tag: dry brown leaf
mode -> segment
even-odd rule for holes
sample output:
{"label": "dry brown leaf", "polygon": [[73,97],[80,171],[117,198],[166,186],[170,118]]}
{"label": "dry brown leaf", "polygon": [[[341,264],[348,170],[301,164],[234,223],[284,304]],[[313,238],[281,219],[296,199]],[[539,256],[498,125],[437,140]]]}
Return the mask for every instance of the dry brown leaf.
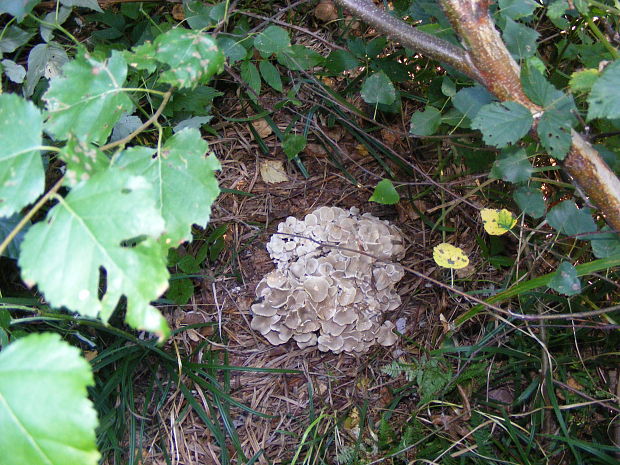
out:
{"label": "dry brown leaf", "polygon": [[260,172],[262,180],[267,183],[272,184],[280,183],[290,181],[287,175],[282,161],[278,160],[266,160],[260,163]]}
{"label": "dry brown leaf", "polygon": [[569,377],[567,381],[567,385],[574,389],[579,391],[583,391],[584,389],[584,387],[572,377]]}
{"label": "dry brown leaf", "polygon": [[258,119],[260,120],[256,120],[251,123],[253,127],[259,136],[259,137],[264,138],[268,136],[273,132],[271,127],[269,125],[266,120],[262,119]]}

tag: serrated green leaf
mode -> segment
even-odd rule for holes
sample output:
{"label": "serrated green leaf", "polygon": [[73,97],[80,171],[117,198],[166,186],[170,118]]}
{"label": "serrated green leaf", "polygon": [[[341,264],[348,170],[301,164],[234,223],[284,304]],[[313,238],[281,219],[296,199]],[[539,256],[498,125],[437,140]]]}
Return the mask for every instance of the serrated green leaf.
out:
{"label": "serrated green leaf", "polygon": [[219,48],[229,60],[231,64],[244,59],[248,52],[238,41],[228,37],[218,37],[217,42]]}
{"label": "serrated green leaf", "polygon": [[247,83],[250,88],[257,94],[255,95],[260,95],[261,85],[261,81],[259,72],[256,66],[252,62],[246,61],[241,63],[240,68],[240,74],[243,81]]}
{"label": "serrated green leaf", "polygon": [[568,8],[569,10],[569,4],[567,0],[555,0],[549,4],[547,11],[547,16],[552,19],[557,19],[561,17],[565,13]]}
{"label": "serrated green leaf", "polygon": [[323,62],[324,58],[321,55],[310,48],[299,44],[295,44],[288,48],[278,52],[276,56],[278,63],[294,71],[298,71],[307,70]]}
{"label": "serrated green leaf", "polygon": [[524,149],[520,148],[510,148],[502,151],[502,152],[493,165],[490,176],[514,183],[524,182],[528,180],[533,172],[533,168]]}
{"label": "serrated green leaf", "polygon": [[398,203],[401,198],[390,180],[386,179],[382,179],[376,186],[372,195],[368,200],[371,201],[382,204],[390,205]]}
{"label": "serrated green leaf", "polygon": [[88,143],[80,141],[71,136],[59,153],[59,158],[66,163],[66,172],[65,185],[74,186],[79,182],[87,180],[96,173],[103,171],[108,167],[110,163],[108,157],[94,146]]}
{"label": "serrated green leaf", "polygon": [[0,3],[0,13],[8,13],[16,18],[20,22],[41,0],[3,0]]}
{"label": "serrated green leaf", "polygon": [[305,136],[297,134],[287,134],[282,144],[282,148],[289,160],[297,156],[306,146],[307,140]]}
{"label": "serrated green leaf", "polygon": [[609,227],[607,226],[601,229],[600,233],[591,236],[591,244],[593,252],[596,258],[606,258],[611,256],[620,254],[620,235],[611,231]]}
{"label": "serrated green leaf", "polygon": [[452,99],[452,102],[455,108],[471,120],[473,120],[481,108],[493,101],[493,96],[484,88],[480,86],[475,86],[473,87],[464,88],[458,91]]}
{"label": "serrated green leaf", "polygon": [[364,101],[369,104],[380,104],[391,105],[396,100],[396,95],[394,86],[390,80],[384,72],[380,71],[366,78],[361,89],[361,95]]}
{"label": "serrated green leaf", "polygon": [[536,219],[542,217],[545,213],[546,207],[543,195],[540,188],[521,186],[513,192],[513,198],[521,210],[526,214]]}
{"label": "serrated green leaf", "polygon": [[205,228],[210,218],[211,206],[220,192],[214,171],[222,168],[213,154],[205,157],[209,145],[202,138],[199,131],[195,129],[186,129],[177,133],[167,141],[161,150],[161,154],[156,157],[156,150],[144,147],[131,148],[123,151],[115,161],[114,165],[133,175],[142,176],[153,186],[152,195],[157,210],[165,222],[165,232],[160,241],[169,247],[175,247],[182,242],[191,240],[191,227],[193,223]]}
{"label": "serrated green leaf", "polygon": [[351,52],[344,50],[334,50],[327,57],[325,65],[327,69],[333,73],[337,74],[342,72],[348,70],[358,67],[362,64],[360,62]]}
{"label": "serrated green leaf", "polygon": [[548,287],[566,296],[572,296],[581,293],[581,284],[577,274],[577,272],[573,265],[568,262],[563,261],[558,268],[555,274],[549,282]]}
{"label": "serrated green leaf", "polygon": [[31,102],[25,100],[15,94],[0,94],[0,101],[0,154],[0,217],[8,217],[18,212],[27,205],[35,201],[43,191],[45,182],[43,165],[39,149],[42,142],[42,116],[38,108]]}
{"label": "serrated green leaf", "polygon": [[537,131],[541,141],[548,154],[556,159],[563,160],[568,152],[572,144],[571,129],[571,123],[572,117],[570,113],[568,114],[555,110],[547,110],[542,116],[537,127]]}
{"label": "serrated green leaf", "polygon": [[169,69],[160,75],[160,81],[179,88],[192,88],[198,85],[207,83],[213,75],[222,71],[224,63],[224,55],[217,47],[213,39],[200,31],[192,31],[180,28],[176,28],[158,36],[154,42],[156,60],[169,66]]}
{"label": "serrated green leaf", "polygon": [[64,75],[51,80],[49,89],[43,97],[47,104],[48,116],[44,130],[59,140],[67,140],[72,133],[79,140],[101,144],[105,142],[123,112],[130,112],[133,103],[122,89],[126,77],[127,66],[123,57],[119,52],[113,51],[111,57],[102,63],[86,56],[82,56],[67,63],[63,69]]}
{"label": "serrated green leaf", "polygon": [[452,371],[450,367],[444,363],[442,358],[430,358],[429,360],[421,363],[415,369],[416,381],[420,390],[420,406],[433,399],[433,397],[440,395],[442,390],[449,385],[452,378]]}
{"label": "serrated green leaf", "polygon": [[573,200],[565,200],[551,209],[547,215],[547,223],[559,232],[569,236],[575,236],[584,235],[580,239],[585,240],[589,240],[594,236],[586,233],[595,232],[597,229],[588,209],[579,209]]}
{"label": "serrated green leaf", "polygon": [[499,12],[505,16],[513,19],[517,19],[529,16],[533,14],[534,10],[540,6],[533,0],[499,0]]}
{"label": "serrated green leaf", "polygon": [[432,106],[428,106],[422,111],[418,111],[414,112],[411,118],[411,124],[410,133],[419,136],[426,136],[433,135],[437,130],[441,124],[441,112]]}
{"label": "serrated green leaf", "polygon": [[589,92],[596,81],[601,74],[595,69],[587,69],[572,73],[569,83],[569,86],[572,92],[577,93],[585,93]]}
{"label": "serrated green leaf", "polygon": [[533,118],[531,112],[525,107],[515,102],[508,101],[500,103],[496,102],[485,105],[480,109],[472,122],[472,128],[478,129],[482,132],[485,143],[501,148],[515,143],[528,133],[533,123]]}
{"label": "serrated green leaf", "polygon": [[94,386],[90,365],[80,354],[78,349],[61,340],[59,335],[51,333],[30,334],[13,342],[0,352],[0,448],[3,452],[0,458],[1,465],[97,465],[100,456],[97,450],[95,431],[98,422],[95,410],[87,395],[87,386]]}
{"label": "serrated green leaf", "polygon": [[620,60],[616,60],[605,68],[602,74],[596,81],[592,87],[588,100],[589,106],[587,118],[588,121],[598,118],[604,118],[613,119],[620,118],[620,92],[617,91],[620,89]]}
{"label": "serrated green leaf", "polygon": [[158,64],[156,49],[155,45],[151,42],[148,41],[143,44],[132,49],[132,51],[124,51],[123,56],[130,67],[140,70],[146,70],[149,74],[154,72],[157,68]]}
{"label": "serrated green leaf", "polygon": [[170,287],[166,293],[166,297],[171,300],[178,305],[186,305],[194,293],[194,284],[190,279],[186,278],[180,279],[172,279],[170,282]]}
{"label": "serrated green leaf", "polygon": [[255,37],[254,44],[255,48],[260,52],[263,57],[268,57],[275,53],[281,52],[290,47],[290,40],[288,32],[284,29],[278,26],[271,25]]}
{"label": "serrated green leaf", "polygon": [[537,31],[522,24],[516,22],[509,18],[506,18],[506,24],[502,36],[510,53],[518,59],[524,59],[533,56],[536,52],[537,47],[536,43],[540,35]]}
{"label": "serrated green leaf", "polygon": [[[123,296],[127,298],[126,322],[132,327],[157,333],[161,339],[167,337],[169,329],[165,319],[150,303],[161,295],[167,287],[168,273],[163,249],[156,240],[164,230],[164,221],[155,206],[153,189],[146,179],[111,168],[79,184],[47,214],[47,219],[32,226],[23,240],[19,262],[23,279],[29,286],[36,285],[51,305],[58,308],[63,307],[89,317],[99,317],[106,322]],[[101,269],[105,270],[105,277],[102,281]]]}
{"label": "serrated green leaf", "polygon": [[283,85],[281,80],[280,73],[274,65],[267,61],[263,60],[264,61],[260,61],[259,66],[260,73],[264,81],[270,86],[274,89],[279,92],[283,92]]}

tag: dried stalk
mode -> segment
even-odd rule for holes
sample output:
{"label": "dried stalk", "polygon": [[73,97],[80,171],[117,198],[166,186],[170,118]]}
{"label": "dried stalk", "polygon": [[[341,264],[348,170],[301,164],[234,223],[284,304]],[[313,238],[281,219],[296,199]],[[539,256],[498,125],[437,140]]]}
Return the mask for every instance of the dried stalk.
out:
{"label": "dried stalk", "polygon": [[[541,108],[529,100],[521,87],[519,67],[510,54],[496,29],[488,11],[490,0],[438,0],[466,48],[459,48],[446,41],[422,32],[383,11],[367,0],[334,0],[379,31],[405,46],[421,53],[430,58],[452,66],[483,85],[500,100],[517,102],[529,108],[535,116],[540,116]],[[588,141],[573,130],[571,149],[563,163],[563,168],[599,209],[614,230],[620,231],[620,181]]]}

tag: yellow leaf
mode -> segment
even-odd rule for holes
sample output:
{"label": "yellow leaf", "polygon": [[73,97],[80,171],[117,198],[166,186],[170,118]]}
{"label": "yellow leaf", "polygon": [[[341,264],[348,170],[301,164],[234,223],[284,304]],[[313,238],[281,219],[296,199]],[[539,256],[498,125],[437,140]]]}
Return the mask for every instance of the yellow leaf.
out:
{"label": "yellow leaf", "polygon": [[272,184],[285,182],[289,181],[285,168],[282,161],[278,160],[266,160],[260,163],[260,173],[262,178],[264,182]]}
{"label": "yellow leaf", "polygon": [[438,265],[445,268],[458,269],[466,267],[469,263],[469,259],[462,249],[459,248],[447,243],[443,243],[434,247],[433,252],[433,258]]}
{"label": "yellow leaf", "polygon": [[511,212],[505,209],[500,210],[498,209],[489,209],[485,208],[480,211],[485,231],[491,235],[501,235],[507,232],[518,222]]}

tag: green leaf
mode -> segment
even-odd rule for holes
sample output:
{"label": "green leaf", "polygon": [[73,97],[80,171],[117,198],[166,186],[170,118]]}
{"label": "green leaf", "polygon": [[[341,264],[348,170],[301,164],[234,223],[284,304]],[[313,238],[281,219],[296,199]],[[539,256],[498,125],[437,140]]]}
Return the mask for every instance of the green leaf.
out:
{"label": "green leaf", "polygon": [[433,135],[437,130],[441,124],[441,114],[439,110],[431,106],[426,106],[424,111],[418,111],[414,112],[411,118],[411,124],[410,133],[419,136],[426,136]]}
{"label": "green leaf", "polygon": [[157,37],[154,42],[156,60],[169,66],[169,69],[160,75],[160,81],[179,88],[192,88],[198,85],[207,83],[213,75],[222,71],[224,63],[224,55],[217,47],[213,39],[199,31],[192,31],[180,28],[175,28]]}
{"label": "green leaf", "polygon": [[57,139],[66,140],[72,134],[80,140],[100,144],[105,142],[123,112],[130,112],[133,103],[122,89],[126,77],[127,66],[123,56],[114,50],[111,57],[103,62],[99,62],[85,55],[68,62],[63,69],[63,76],[51,80],[49,89],[42,98],[47,102],[48,116],[45,126],[46,131]]}
{"label": "green leaf", "polygon": [[325,60],[321,55],[310,48],[302,45],[296,44],[287,49],[277,53],[277,59],[278,63],[294,71],[298,71],[307,70],[323,62]]}
{"label": "green leaf", "polygon": [[87,180],[96,173],[103,171],[108,167],[110,163],[108,157],[94,146],[85,142],[80,141],[71,136],[65,146],[61,148],[59,156],[66,164],[66,172],[65,185],[74,186],[79,182]]}
{"label": "green leaf", "polygon": [[275,66],[269,62],[264,60],[259,62],[260,73],[266,83],[274,89],[279,92],[283,92],[283,86],[279,72]]}
{"label": "green leaf", "polygon": [[194,285],[191,279],[184,278],[182,279],[172,279],[170,282],[170,287],[166,293],[166,297],[171,300],[178,305],[186,305],[194,293]]}
{"label": "green leaf", "polygon": [[59,335],[51,333],[40,333],[27,336],[13,342],[0,352],[0,448],[3,452],[0,461],[4,465],[97,465],[100,456],[97,450],[95,431],[98,422],[95,410],[87,395],[87,386],[94,386],[93,377],[89,363],[81,356],[78,349],[61,340]]}
{"label": "green leaf", "polygon": [[529,179],[533,171],[532,165],[528,159],[525,150],[521,148],[510,148],[502,151],[500,155],[494,163],[490,173],[490,176],[514,183],[524,182]]}
{"label": "green leaf", "polygon": [[513,19],[517,19],[529,16],[533,14],[534,10],[540,6],[533,0],[499,0],[499,10],[501,14],[505,16]]}
{"label": "green leaf", "polygon": [[16,18],[20,22],[26,15],[32,11],[32,9],[42,0],[3,0],[0,3],[0,13],[8,13]]}
{"label": "green leaf", "polygon": [[545,214],[546,207],[543,195],[540,188],[521,186],[513,192],[513,198],[521,210],[528,215],[535,219],[540,218]]}
{"label": "green leaf", "polygon": [[302,135],[296,134],[287,134],[282,144],[282,148],[289,160],[293,159],[295,157],[306,147],[307,141],[306,137]]}
{"label": "green leaf", "polygon": [[620,87],[620,60],[616,60],[605,68],[602,74],[596,81],[592,87],[588,100],[589,106],[587,118],[588,121],[598,118],[604,118],[613,119],[620,118],[620,92],[617,91]]}
{"label": "green leaf", "polygon": [[133,147],[122,152],[114,164],[123,171],[146,178],[153,187],[152,196],[157,210],[165,222],[165,233],[161,240],[169,247],[175,247],[179,244],[192,239],[191,230],[192,223],[202,227],[206,226],[210,218],[211,206],[220,192],[214,171],[222,168],[214,153],[205,158],[208,146],[197,129],[186,129],[177,133],[166,142],[157,157],[156,150],[144,147]]}
{"label": "green leaf", "polygon": [[616,233],[612,232],[608,226],[604,226],[599,234],[593,235],[591,237],[591,244],[594,255],[598,258],[606,258],[615,255],[620,255],[620,236]]}
{"label": "green leaf", "polygon": [[261,85],[261,81],[259,72],[256,66],[252,63],[248,61],[243,61],[240,66],[240,73],[242,80],[246,82],[251,89],[257,94],[255,95],[260,95]]}
{"label": "green leaf", "polygon": [[38,108],[31,102],[25,100],[15,94],[1,94],[0,99],[0,164],[0,217],[7,217],[19,212],[22,208],[36,200],[43,193],[45,181],[43,165],[39,149],[42,142],[42,129],[43,123],[42,116]]}
{"label": "green leaf", "polygon": [[290,40],[288,32],[284,29],[278,26],[271,25],[255,37],[254,44],[255,48],[260,52],[262,56],[266,58],[275,53],[281,52],[290,47]]}
{"label": "green leaf", "polygon": [[533,123],[533,118],[530,111],[525,107],[515,102],[508,101],[500,103],[496,102],[485,105],[481,108],[472,122],[472,128],[478,129],[482,132],[485,143],[501,148],[515,143],[528,133]]}
{"label": "green leaf", "polygon": [[396,95],[394,86],[390,80],[384,72],[380,71],[366,78],[361,89],[361,95],[364,101],[369,104],[381,104],[390,105],[396,100]]}
{"label": "green leaf", "polygon": [[468,118],[473,120],[481,108],[493,101],[493,97],[484,87],[479,86],[460,89],[452,99],[453,106]]}
{"label": "green leaf", "polygon": [[0,53],[12,53],[18,48],[27,43],[31,39],[34,34],[33,32],[25,31],[14,25],[4,27],[2,38],[0,40]]}
{"label": "green leaf", "polygon": [[28,55],[28,63],[25,84],[23,88],[24,96],[29,98],[33,93],[36,86],[42,77],[46,76],[49,78],[59,75],[63,65],[69,61],[68,55],[62,46],[51,41],[46,44],[42,43],[35,45],[30,51]]}
{"label": "green leaf", "polygon": [[168,273],[163,249],[155,240],[164,230],[164,222],[155,206],[153,189],[145,178],[131,175],[118,169],[111,168],[79,184],[47,214],[46,220],[38,222],[29,229],[23,241],[19,262],[24,281],[30,286],[37,285],[51,306],[67,308],[89,317],[99,317],[106,322],[123,296],[127,298],[126,322],[132,327],[157,333],[161,340],[170,333],[165,319],[149,302],[159,297],[167,287]]}
{"label": "green leaf", "polygon": [[[595,232],[597,229],[588,209],[579,209],[573,200],[565,200],[551,209],[547,215],[547,223],[559,232],[569,236],[576,236],[587,233]],[[593,235],[587,234],[579,238],[583,240],[588,240],[592,239]]]}
{"label": "green leaf", "polygon": [[532,56],[536,53],[537,47],[536,43],[540,35],[537,31],[522,24],[516,22],[509,18],[506,18],[506,24],[503,33],[503,38],[510,53],[518,59],[524,59]]}
{"label": "green leaf", "polygon": [[0,63],[2,64],[1,68],[6,76],[13,82],[19,84],[23,83],[26,73],[25,68],[21,65],[19,65],[13,61],[8,59],[3,59]]}
{"label": "green leaf", "polygon": [[88,8],[90,9],[101,12],[103,11],[99,5],[97,0],[61,0],[60,3],[67,7],[73,7],[71,6]]}
{"label": "green leaf", "polygon": [[449,76],[444,76],[442,80],[441,88],[442,94],[448,97],[454,97],[456,94],[456,85],[453,80],[448,77]]}
{"label": "green leaf", "polygon": [[[7,218],[0,217],[0,242],[2,242],[13,230],[22,219],[22,215],[18,214],[15,214]],[[17,259],[19,256],[20,245],[22,241],[29,224],[25,228],[19,231],[4,251],[2,255],[11,259]]]}
{"label": "green leaf", "polygon": [[581,293],[581,284],[577,274],[577,272],[573,265],[568,262],[563,261],[558,268],[555,274],[548,283],[548,287],[566,296],[572,296]]}
{"label": "green leaf", "polygon": [[231,38],[225,37],[218,37],[217,44],[220,49],[229,60],[231,64],[244,59],[248,52],[238,41]]}
{"label": "green leaf", "polygon": [[386,179],[382,179],[376,186],[372,195],[368,200],[371,201],[382,204],[390,205],[398,203],[401,198],[390,180]]}
{"label": "green leaf", "polygon": [[572,73],[569,83],[569,87],[573,93],[588,93],[600,75],[597,69],[584,69],[586,70],[577,71]]}
{"label": "green leaf", "polygon": [[330,72],[338,74],[351,69],[361,66],[360,62],[353,54],[348,51],[344,50],[333,50],[328,56],[326,60],[325,66]]}
{"label": "green leaf", "polygon": [[559,160],[563,160],[568,152],[572,144],[571,129],[571,115],[555,110],[549,110],[544,112],[539,121],[537,129],[541,142],[549,155]]}
{"label": "green leaf", "polygon": [[442,363],[444,358],[430,358],[429,360],[421,363],[416,367],[416,379],[420,392],[420,405],[427,403],[435,397],[441,394],[442,390],[449,385],[452,378],[452,371],[448,364]]}

